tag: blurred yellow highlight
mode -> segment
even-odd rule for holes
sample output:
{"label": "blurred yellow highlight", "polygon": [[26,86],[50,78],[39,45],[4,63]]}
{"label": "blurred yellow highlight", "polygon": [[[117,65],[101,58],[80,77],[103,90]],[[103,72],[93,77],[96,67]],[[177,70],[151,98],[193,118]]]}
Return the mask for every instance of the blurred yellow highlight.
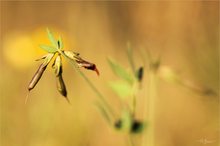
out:
{"label": "blurred yellow highlight", "polygon": [[[42,27],[35,30],[32,34],[23,32],[16,31],[7,34],[3,41],[3,56],[6,61],[11,65],[16,68],[21,70],[33,65],[34,61],[35,60],[43,55],[47,53],[38,46],[41,44],[50,45],[50,42],[47,36],[46,29],[46,27]],[[61,36],[63,41],[64,41],[64,48],[69,48],[69,47],[66,35],[62,32],[55,29],[52,29],[53,32],[57,32],[58,33],[54,33],[57,39],[59,35]]]}

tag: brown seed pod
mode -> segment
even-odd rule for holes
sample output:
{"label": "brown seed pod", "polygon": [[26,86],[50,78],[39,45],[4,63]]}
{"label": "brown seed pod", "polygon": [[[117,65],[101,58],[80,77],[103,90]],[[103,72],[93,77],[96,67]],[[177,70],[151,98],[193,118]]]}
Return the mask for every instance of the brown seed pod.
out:
{"label": "brown seed pod", "polygon": [[56,77],[57,79],[57,88],[61,95],[65,97],[69,103],[69,101],[67,97],[67,92],[65,84],[63,79],[62,74],[60,74]]}
{"label": "brown seed pod", "polygon": [[29,84],[28,89],[29,91],[33,89],[36,85],[42,76],[42,75],[44,72],[47,66],[47,63],[46,66],[43,62],[39,67],[37,71],[34,75],[32,79]]}
{"label": "brown seed pod", "polygon": [[96,72],[97,74],[98,76],[99,74],[99,72],[95,64],[89,62],[83,59],[79,56],[79,53],[77,53],[70,51],[64,51],[64,54],[69,58],[75,61],[79,67],[83,67],[89,70],[92,70]]}
{"label": "brown seed pod", "polygon": [[39,67],[36,73],[35,73],[28,86],[28,89],[29,91],[33,89],[36,85],[42,76],[47,66],[53,57],[55,55],[52,53],[50,53],[46,55],[41,58],[42,59],[44,59],[44,61]]}
{"label": "brown seed pod", "polygon": [[67,92],[66,88],[62,75],[62,62],[61,57],[62,56],[58,55],[55,60],[53,64],[54,72],[55,70],[56,80],[57,88],[61,95],[65,97],[67,99],[68,103],[69,101],[67,97]]}

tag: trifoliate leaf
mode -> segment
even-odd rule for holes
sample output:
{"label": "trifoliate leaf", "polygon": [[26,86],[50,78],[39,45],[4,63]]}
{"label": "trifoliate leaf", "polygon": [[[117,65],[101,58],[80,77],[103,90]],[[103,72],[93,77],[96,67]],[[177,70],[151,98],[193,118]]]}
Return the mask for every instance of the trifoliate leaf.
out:
{"label": "trifoliate leaf", "polygon": [[113,72],[119,77],[131,84],[134,82],[134,77],[125,70],[127,69],[125,69],[117,63],[111,59],[108,59],[109,64]]}
{"label": "trifoliate leaf", "polygon": [[54,53],[58,50],[55,48],[50,46],[44,45],[40,45],[38,46],[49,53]]}
{"label": "trifoliate leaf", "polygon": [[113,81],[115,82],[110,82],[109,84],[112,90],[120,97],[124,99],[126,97],[128,97],[132,95],[132,86],[126,82],[124,81]]}
{"label": "trifoliate leaf", "polygon": [[50,41],[53,46],[53,47],[58,48],[57,45],[58,47],[57,41],[51,31],[47,28],[47,31],[48,37]]}

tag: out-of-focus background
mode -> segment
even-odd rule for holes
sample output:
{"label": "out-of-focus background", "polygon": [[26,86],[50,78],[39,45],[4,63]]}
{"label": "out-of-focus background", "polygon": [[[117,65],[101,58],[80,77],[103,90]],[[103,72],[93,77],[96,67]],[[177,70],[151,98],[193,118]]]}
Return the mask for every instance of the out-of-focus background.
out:
{"label": "out-of-focus background", "polygon": [[[0,56],[0,85],[1,113],[0,122],[1,132],[0,139],[2,146],[104,146],[119,146],[127,145],[124,134],[110,128],[93,104],[98,98],[83,79],[74,70],[72,66],[65,62],[63,75],[65,80],[71,105],[57,92],[55,82],[55,77],[51,68],[47,69],[39,83],[30,94],[28,102],[25,106],[24,101],[27,94],[27,86],[39,65],[35,60],[46,53],[39,48],[39,44],[49,44],[46,33],[46,27],[50,28],[56,36],[61,35],[64,42],[65,49],[79,52],[82,57],[96,64],[101,74],[98,78],[94,72],[82,70],[106,97],[109,103],[118,111],[120,104],[117,97],[108,87],[107,81],[117,79],[108,65],[106,58],[110,56],[128,68],[128,62],[126,58],[126,45],[128,41],[134,50],[136,63],[142,65],[140,49],[148,49],[156,57],[160,56],[162,65],[168,66],[179,73],[182,78],[193,81],[210,88],[217,92],[217,96],[204,96],[184,87],[161,80],[157,92],[155,115],[155,146],[202,146],[206,141],[209,146],[217,146],[219,142],[219,57],[219,1],[200,1],[194,2],[187,1],[129,2],[83,2],[59,1],[55,2],[49,1],[44,2],[18,1],[0,1],[1,8],[0,35],[1,39]],[[142,97],[137,102],[139,116],[142,114],[144,103]],[[136,139],[136,144],[140,145],[141,133]]]}

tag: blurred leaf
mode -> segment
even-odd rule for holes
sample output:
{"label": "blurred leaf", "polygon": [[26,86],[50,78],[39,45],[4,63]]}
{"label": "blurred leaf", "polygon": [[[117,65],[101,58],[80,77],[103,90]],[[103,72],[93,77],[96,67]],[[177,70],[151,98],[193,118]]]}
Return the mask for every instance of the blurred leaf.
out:
{"label": "blurred leaf", "polygon": [[51,31],[47,28],[47,31],[48,37],[52,45],[56,48],[57,48],[57,41]]}
{"label": "blurred leaf", "polygon": [[129,111],[128,110],[124,110],[122,114],[121,121],[122,121],[122,125],[121,129],[124,131],[128,131],[126,132],[130,131],[132,124],[132,117]]}
{"label": "blurred leaf", "polygon": [[106,121],[110,124],[111,124],[111,120],[108,114],[108,113],[105,108],[104,105],[100,104],[102,103],[96,102],[95,105],[101,113],[101,114]]}
{"label": "blurred leaf", "polygon": [[49,53],[54,53],[58,50],[55,48],[50,46],[44,45],[40,45],[38,46]]}
{"label": "blurred leaf", "polygon": [[59,42],[59,49],[63,49],[64,46],[63,45],[62,39],[60,35],[58,40]]}
{"label": "blurred leaf", "polygon": [[132,95],[132,86],[126,82],[119,80],[121,81],[114,81],[109,83],[109,84],[111,88],[119,97],[124,98]]}
{"label": "blurred leaf", "polygon": [[114,61],[110,59],[108,59],[109,64],[113,72],[119,77],[125,80],[129,83],[132,84],[134,81],[134,79],[132,75],[127,72],[124,68]]}

